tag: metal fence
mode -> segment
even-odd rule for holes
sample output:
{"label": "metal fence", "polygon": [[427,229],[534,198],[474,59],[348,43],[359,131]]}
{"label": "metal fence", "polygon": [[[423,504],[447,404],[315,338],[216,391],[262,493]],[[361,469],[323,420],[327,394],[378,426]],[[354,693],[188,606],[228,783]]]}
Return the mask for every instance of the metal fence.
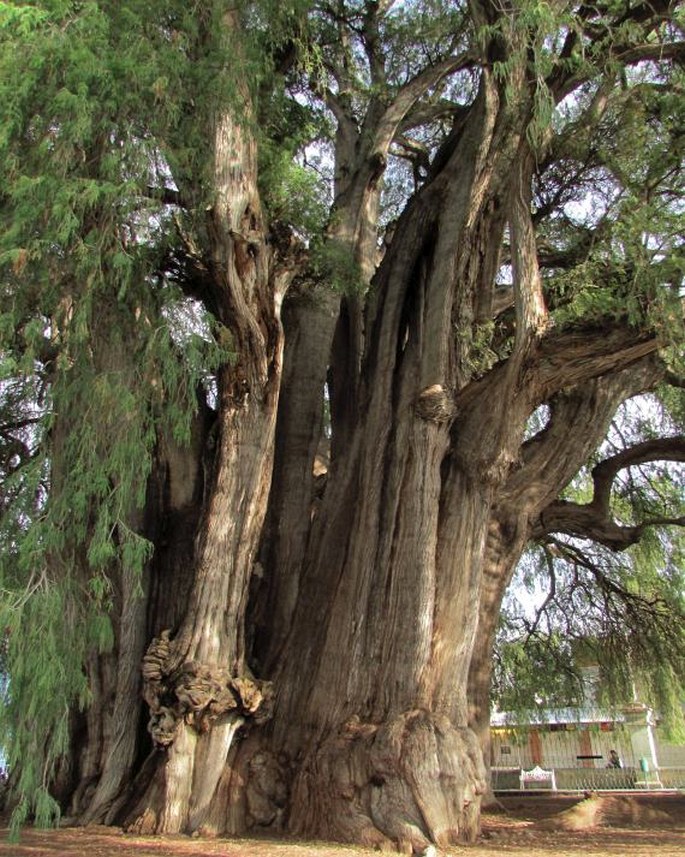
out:
{"label": "metal fence", "polygon": [[[620,769],[585,768],[581,767],[567,768],[558,768],[554,767],[556,791],[605,791],[685,789],[685,768],[662,768],[646,771],[639,767],[628,767]],[[521,768],[500,768],[492,768],[492,783],[494,792],[518,791],[522,789]],[[551,790],[551,780],[550,781],[528,782],[522,787],[526,790]]]}

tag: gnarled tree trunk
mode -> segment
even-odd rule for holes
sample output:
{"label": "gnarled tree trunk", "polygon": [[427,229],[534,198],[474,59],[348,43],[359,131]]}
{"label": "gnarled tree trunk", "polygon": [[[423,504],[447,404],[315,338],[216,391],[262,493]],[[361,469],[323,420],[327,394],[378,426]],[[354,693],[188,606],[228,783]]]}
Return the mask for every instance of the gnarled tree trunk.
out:
{"label": "gnarled tree trunk", "polygon": [[[151,642],[143,661],[144,695],[150,709],[149,729],[156,747],[141,778],[138,794],[127,814],[128,826],[146,832],[213,831],[225,828],[227,807],[221,797],[220,780],[234,736],[246,721],[259,721],[270,714],[270,687],[252,676],[247,668],[244,624],[249,582],[256,557],[271,479],[277,407],[281,380],[283,339],[279,308],[295,267],[288,236],[267,234],[257,189],[256,145],[250,129],[250,98],[244,86],[240,106],[217,115],[213,132],[213,160],[214,198],[206,219],[209,254],[207,261],[220,320],[231,333],[236,357],[219,370],[215,456],[196,545],[192,584],[180,626],[165,629]],[[239,29],[237,12],[226,12],[224,22],[227,49]]]}
{"label": "gnarled tree trunk", "polygon": [[[638,358],[628,369],[590,380],[582,385],[559,393],[550,399],[550,412],[547,425],[522,446],[520,465],[499,490],[491,512],[480,597],[478,627],[468,678],[469,724],[478,738],[488,771],[491,763],[490,740],[490,695],[494,648],[502,601],[526,545],[534,538],[545,535],[545,510],[559,495],[603,440],[618,406],[625,399],[645,391],[657,382],[664,370],[658,361],[651,355]],[[488,800],[493,800],[489,778]]]}
{"label": "gnarled tree trunk", "polygon": [[[451,330],[455,318],[470,326],[476,288],[484,270],[473,266],[474,246],[494,255],[483,263],[493,270],[500,242],[481,245],[482,236],[503,227],[493,195],[506,192],[512,147],[492,142],[507,131],[497,126],[497,94],[487,79],[471,119],[452,143],[445,171],[419,195],[399,229],[375,280],[375,304],[367,318],[368,345],[362,370],[360,408],[348,449],[330,481],[310,539],[293,626],[283,664],[275,678],[279,688],[273,730],[273,749],[285,753],[295,767],[290,808],[290,827],[299,833],[413,849],[474,837],[478,826],[479,797],[485,786],[480,747],[467,725],[466,680],[476,625],[483,550],[494,486],[505,474],[523,427],[527,402],[516,403],[509,373],[502,371],[463,418],[459,412],[459,393],[470,375]],[[496,395],[512,398],[514,431],[504,432],[504,414],[485,407]],[[483,433],[486,415],[493,424]]]}

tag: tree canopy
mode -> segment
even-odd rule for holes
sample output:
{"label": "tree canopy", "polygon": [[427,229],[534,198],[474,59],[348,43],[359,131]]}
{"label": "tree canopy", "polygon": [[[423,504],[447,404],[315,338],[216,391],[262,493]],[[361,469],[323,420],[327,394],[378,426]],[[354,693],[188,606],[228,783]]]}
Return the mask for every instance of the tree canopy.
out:
{"label": "tree canopy", "polygon": [[[672,692],[682,687],[683,361],[683,4],[677,1],[600,3],[363,0],[163,3],[43,0],[0,3],[0,617],[9,687],[1,721],[18,805],[14,824],[71,814],[158,830],[229,830],[286,823],[299,832],[413,848],[474,834],[485,777],[479,745],[502,599],[525,547],[533,545],[551,588],[540,612],[522,630],[529,643],[542,629],[562,642],[584,634],[663,670],[653,676]],[[449,798],[434,791],[440,776],[452,784]],[[242,775],[248,797],[230,802]],[[646,415],[627,403],[648,394]]]}

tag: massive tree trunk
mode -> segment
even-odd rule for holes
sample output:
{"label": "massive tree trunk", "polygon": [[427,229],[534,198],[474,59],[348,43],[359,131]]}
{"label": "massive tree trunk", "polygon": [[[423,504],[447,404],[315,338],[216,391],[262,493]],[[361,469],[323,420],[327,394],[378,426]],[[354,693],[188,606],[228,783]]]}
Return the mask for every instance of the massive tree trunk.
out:
{"label": "massive tree trunk", "polygon": [[[255,588],[255,660],[270,676],[282,655],[298,597],[301,574],[307,550],[312,515],[319,498],[313,470],[321,477],[323,469],[346,456],[354,433],[359,407],[359,372],[364,347],[363,294],[369,286],[378,262],[378,218],[383,176],[391,145],[403,121],[411,124],[412,111],[423,96],[451,72],[470,63],[468,54],[456,54],[422,70],[388,97],[391,90],[378,28],[387,10],[377,4],[369,4],[364,12],[363,37],[374,86],[362,118],[358,114],[358,106],[349,96],[351,81],[346,63],[332,70],[339,92],[326,91],[326,102],[335,119],[333,206],[325,237],[322,270],[301,278],[300,286],[289,294],[284,311],[285,345],[283,390],[278,419],[278,440],[268,518],[261,553],[264,577]],[[349,46],[349,32],[342,20],[337,23],[344,52]],[[323,436],[324,401],[326,397],[330,416],[329,436]],[[315,466],[316,455],[323,451],[324,468]],[[340,295],[341,279],[347,279],[347,293]]]}
{"label": "massive tree trunk", "polygon": [[224,400],[211,500],[201,527],[193,583],[186,612],[179,629],[166,629],[153,641],[144,659],[145,697],[151,711],[150,731],[156,744],[157,767],[153,780],[134,811],[136,829],[170,832],[189,831],[212,826],[211,804],[234,734],[247,718],[255,716],[267,703],[268,689],[249,675],[246,667],[243,619],[248,584],[259,536],[270,475],[270,444],[275,422],[275,396],[266,396],[264,401],[245,402],[246,391],[233,380],[228,391],[222,382],[222,396],[231,398],[230,404]]}
{"label": "massive tree trunk", "polygon": [[[512,402],[510,436],[504,430],[504,414],[484,405],[512,388],[510,374],[502,371],[462,416],[458,411],[459,393],[470,373],[453,338],[451,322],[471,327],[475,291],[484,269],[473,265],[475,247],[485,255],[484,268],[495,268],[502,220],[492,195],[504,192],[513,146],[499,146],[494,87],[486,80],[470,121],[452,143],[446,170],[417,199],[399,228],[375,282],[375,303],[367,318],[368,346],[363,367],[359,413],[345,459],[338,463],[313,526],[292,633],[282,665],[275,678],[279,688],[273,731],[274,747],[297,762],[290,809],[290,827],[299,833],[413,849],[475,836],[484,775],[478,743],[467,727],[466,680],[476,623],[483,548],[494,486],[504,475],[528,404]],[[486,234],[494,238],[489,247],[481,242]]]}
{"label": "massive tree trunk", "polygon": [[[138,132],[161,162],[155,195],[174,212],[181,249],[162,266],[160,294],[173,279],[215,316],[220,339],[234,354],[215,373],[216,420],[203,411],[188,450],[159,440],[144,515],[125,508],[116,525],[148,537],[156,549],[140,580],[126,568],[111,571],[114,648],[86,660],[93,704],[78,724],[82,750],[72,809],[83,821],[121,821],[140,832],[238,832],[251,825],[288,826],[297,833],[416,852],[476,836],[486,773],[491,655],[501,600],[527,539],[607,508],[611,480],[604,472],[602,494],[581,510],[555,499],[600,440],[617,402],[653,378],[654,335],[632,330],[611,300],[611,317],[549,325],[532,210],[534,173],[544,182],[550,99],[560,101],[615,57],[633,56],[624,24],[652,17],[642,8],[619,15],[621,39],[606,39],[602,13],[592,10],[555,39],[550,16],[473,0],[455,33],[437,30],[427,66],[410,77],[416,56],[383,56],[396,28],[382,22],[391,5],[368,2],[349,19],[332,11],[343,45],[329,52],[311,98],[322,95],[336,122],[334,207],[318,265],[305,263],[286,227],[265,223],[257,187],[256,124],[244,63],[240,15],[221,2],[150,26],[173,57],[203,68],[188,83],[207,85],[208,99],[189,96],[172,111],[164,75],[151,85],[161,110],[175,116]],[[392,143],[421,152],[426,169],[377,271],[379,184]],[[331,412],[331,462],[324,492],[317,492],[311,468],[321,440],[325,384]],[[428,149],[400,137],[447,115],[454,119],[452,130],[428,165]],[[104,316],[92,346],[106,372],[127,374],[132,354],[116,352]],[[447,73],[475,70],[447,113],[439,83]],[[360,293],[341,296],[316,279],[336,278],[339,252]],[[528,417],[544,402],[552,409],[546,430],[524,444]],[[589,142],[587,152],[570,153],[581,177],[601,164]],[[284,32],[265,33],[265,18],[245,15],[277,53]],[[514,276],[505,302],[495,284],[502,261]],[[564,207],[563,175],[551,177],[555,213]],[[298,292],[280,315],[286,289],[297,272]],[[13,276],[21,275],[27,251],[17,247]],[[491,324],[505,304],[515,308],[499,326]],[[357,74],[354,60],[364,52],[369,63]],[[582,40],[593,62],[578,62]],[[84,555],[82,589],[92,583]],[[149,218],[144,203],[130,222]],[[553,242],[565,245],[565,226]],[[59,473],[50,490],[60,495]]]}
{"label": "massive tree trunk", "polygon": [[114,603],[112,611],[115,639],[113,652],[104,654],[92,654],[89,669],[93,698],[86,715],[85,731],[75,736],[80,748],[80,783],[71,801],[70,812],[83,823],[113,823],[127,798],[130,785],[146,743],[141,729],[147,721],[147,711],[142,695],[141,662],[150,638],[156,636],[164,629],[178,625],[191,588],[195,538],[204,489],[204,462],[207,451],[206,446],[212,422],[208,409],[203,406],[193,426],[191,442],[181,448],[172,440],[160,441],[148,485],[145,515],[127,523],[155,545],[155,554],[140,576],[125,567],[114,580]]}
{"label": "massive tree trunk", "polygon": [[[304,275],[300,288],[288,295],[283,313],[285,340],[283,390],[278,417],[278,444],[274,464],[273,485],[263,543],[262,560],[266,579],[257,586],[256,607],[251,619],[256,625],[254,657],[269,675],[281,656],[299,592],[300,575],[306,551],[315,490],[315,459],[321,452],[327,463],[331,453],[342,454],[357,407],[357,379],[362,342],[360,296],[340,295],[339,287],[331,284],[336,272],[325,270],[311,281]],[[342,253],[358,280],[355,288],[367,287],[375,270],[377,237],[376,232],[381,176],[390,139],[375,140],[362,146],[360,133],[343,113],[339,113],[339,129],[336,141],[336,173],[334,214],[327,230],[325,252],[330,252],[332,260]],[[333,451],[324,434],[324,405],[326,384],[333,430]]]}
{"label": "massive tree trunk", "polygon": [[[529,196],[531,159],[520,132],[527,116],[500,101],[500,92],[486,73],[468,119],[457,128],[433,177],[408,208],[374,283],[374,294],[366,318],[367,346],[362,367],[358,416],[344,460],[334,470],[310,537],[292,630],[280,669],[275,676],[279,692],[272,729],[273,749],[292,761],[290,826],[296,833],[420,850],[431,841],[442,845],[477,834],[480,800],[486,784],[480,743],[468,724],[468,674],[476,635],[489,521],[516,468],[527,420],[534,409],[568,384],[580,384],[654,352],[654,339],[636,340],[620,328],[615,337],[557,337],[564,369],[546,356],[550,341],[530,219]],[[511,358],[475,380],[471,333],[496,270],[505,210],[510,221],[517,316],[516,340]],[[520,529],[511,557],[521,550],[525,537]]]}
{"label": "massive tree trunk", "polygon": [[[82,822],[112,822],[126,799],[130,783],[140,763],[142,728],[145,717],[142,689],[141,662],[156,623],[169,627],[179,621],[178,609],[189,593],[193,543],[203,494],[203,460],[212,418],[204,405],[193,422],[190,443],[181,447],[170,438],[159,436],[149,474],[130,474],[133,484],[122,487],[128,498],[144,492],[147,499],[143,510],[137,509],[133,499],[116,523],[114,537],[122,543],[131,533],[156,545],[155,555],[136,569],[126,553],[108,566],[109,598],[105,606],[112,629],[112,646],[103,651],[94,643],[85,664],[91,697],[87,711],[72,713],[71,748],[58,768],[56,791],[70,815]],[[95,316],[92,320],[93,340],[98,346],[91,349],[92,379],[98,390],[84,388],[82,406],[101,408],[110,396],[136,403],[135,386],[140,383],[139,344],[136,327],[117,304],[102,299]],[[99,415],[99,452],[105,465],[110,446],[132,420],[147,420],[146,407],[133,413],[116,409]],[[55,489],[60,491],[66,475],[61,472],[63,420],[56,420],[52,436],[54,450],[52,478]],[[73,548],[84,589],[92,584],[92,572],[83,544]],[[93,515],[88,522],[95,527]]]}
{"label": "massive tree trunk", "polygon": [[[216,459],[200,533],[187,612],[178,626],[161,630],[144,657],[145,696],[152,712],[150,730],[157,747],[146,765],[128,822],[137,830],[219,832],[284,821],[298,834],[393,847],[408,852],[476,837],[486,777],[480,742],[469,724],[468,679],[483,592],[495,549],[509,522],[492,534],[515,475],[527,419],[536,406],[569,385],[580,384],[652,353],[655,344],[618,333],[589,343],[572,334],[550,343],[527,201],[532,163],[522,134],[528,115],[524,102],[505,105],[495,80],[485,71],[476,102],[444,147],[429,181],[410,204],[375,279],[365,320],[366,346],[358,377],[352,380],[359,405],[310,532],[295,548],[302,558],[274,634],[262,648],[276,689],[272,722],[236,748],[232,737],[249,722],[260,726],[271,714],[272,688],[247,672],[244,610],[270,483],[282,340],[277,306],[288,276],[276,277],[250,176],[250,140],[226,118],[217,125],[217,157],[245,145],[241,169],[226,176],[218,165],[219,201],[210,214],[218,304],[236,342],[237,362],[220,371]],[[495,274],[506,220],[510,223],[518,329],[511,357],[478,378],[473,344],[478,322],[492,314]],[[525,536],[517,520],[508,557],[520,550]],[[312,455],[312,438],[302,435],[300,461]],[[303,496],[310,503],[312,490],[307,479]]]}

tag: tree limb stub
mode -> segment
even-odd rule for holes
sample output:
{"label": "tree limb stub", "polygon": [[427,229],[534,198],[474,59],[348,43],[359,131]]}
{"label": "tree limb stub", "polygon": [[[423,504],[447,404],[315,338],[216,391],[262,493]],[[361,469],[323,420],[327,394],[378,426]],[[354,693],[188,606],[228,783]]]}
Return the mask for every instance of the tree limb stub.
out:
{"label": "tree limb stub", "polygon": [[439,423],[447,422],[452,419],[456,412],[453,397],[439,384],[435,384],[421,391],[415,403],[415,411],[418,416],[424,420]]}

